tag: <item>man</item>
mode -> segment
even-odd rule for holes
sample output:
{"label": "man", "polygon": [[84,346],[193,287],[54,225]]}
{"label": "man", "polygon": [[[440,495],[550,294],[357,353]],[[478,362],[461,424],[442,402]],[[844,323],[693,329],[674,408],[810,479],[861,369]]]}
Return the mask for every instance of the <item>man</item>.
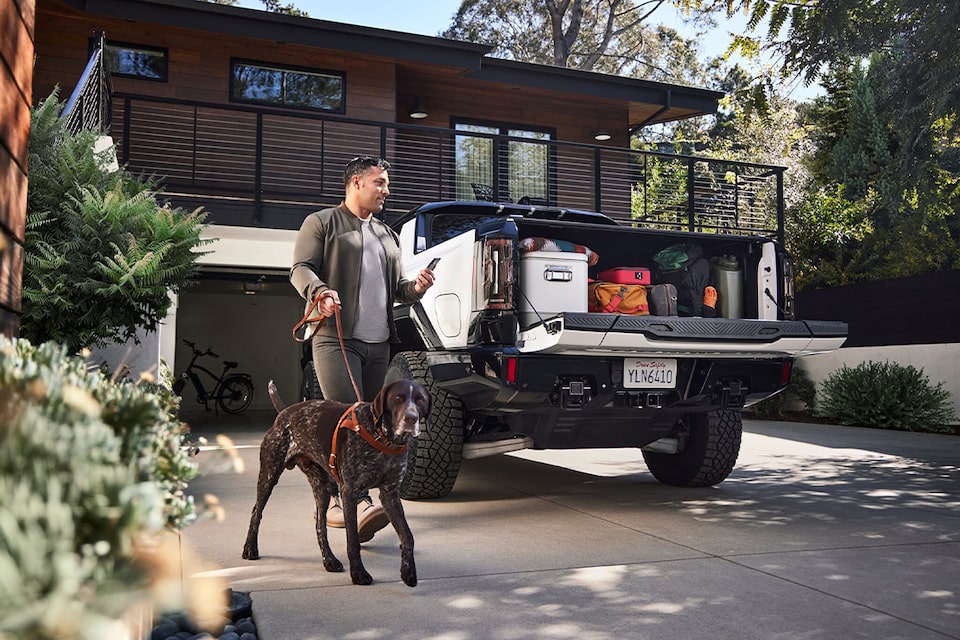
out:
{"label": "man", "polygon": [[[435,280],[431,269],[422,269],[412,281],[403,277],[399,239],[389,227],[373,215],[382,211],[389,192],[389,163],[379,157],[364,156],[351,159],[344,171],[345,199],[339,206],[311,213],[304,221],[296,237],[290,281],[309,306],[318,294],[324,294],[316,312],[328,319],[339,309],[344,346],[349,366],[364,401],[371,401],[383,385],[389,361],[390,343],[398,341],[392,314],[394,302],[410,303],[420,299]],[[357,400],[341,351],[336,322],[326,322],[314,332],[312,340],[313,361],[320,389],[325,399],[351,403]],[[358,530],[360,541],[365,542],[389,522],[382,508],[367,495],[358,502]],[[327,511],[328,526],[344,527],[339,496]]]}

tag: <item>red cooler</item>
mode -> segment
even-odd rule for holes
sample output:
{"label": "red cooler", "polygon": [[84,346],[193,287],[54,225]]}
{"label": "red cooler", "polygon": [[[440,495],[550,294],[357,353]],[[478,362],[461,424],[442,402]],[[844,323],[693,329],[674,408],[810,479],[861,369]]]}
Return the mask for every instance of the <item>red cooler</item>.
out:
{"label": "red cooler", "polygon": [[650,268],[642,267],[637,267],[621,266],[608,269],[597,274],[597,279],[599,280],[621,284],[631,284],[652,285]]}

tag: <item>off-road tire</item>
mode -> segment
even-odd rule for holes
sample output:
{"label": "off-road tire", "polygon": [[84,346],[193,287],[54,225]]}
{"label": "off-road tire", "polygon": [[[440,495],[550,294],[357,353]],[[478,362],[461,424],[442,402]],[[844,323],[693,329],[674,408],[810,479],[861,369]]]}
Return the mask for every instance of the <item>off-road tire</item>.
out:
{"label": "off-road tire", "polygon": [[406,499],[427,499],[444,497],[452,491],[461,465],[465,414],[463,404],[456,396],[436,386],[432,375],[427,367],[425,354],[417,352],[401,352],[395,356],[389,366],[386,378],[387,383],[400,379],[413,379],[421,382],[431,397],[432,407],[429,419],[420,423],[420,436],[410,441],[407,457],[407,468],[401,484],[401,496]]}
{"label": "off-road tire", "polygon": [[252,401],[254,393],[254,388],[250,379],[244,376],[238,375],[231,375],[225,379],[220,389],[216,400],[219,407],[225,412],[231,414],[237,414],[242,412],[248,408]]}
{"label": "off-road tire", "polygon": [[742,436],[742,416],[740,410],[718,410],[713,412],[688,414],[683,419],[678,429],[682,448],[678,454],[669,454],[646,451],[642,452],[648,468],[657,480],[665,484],[683,487],[704,487],[718,484],[727,478],[734,468],[739,452]]}

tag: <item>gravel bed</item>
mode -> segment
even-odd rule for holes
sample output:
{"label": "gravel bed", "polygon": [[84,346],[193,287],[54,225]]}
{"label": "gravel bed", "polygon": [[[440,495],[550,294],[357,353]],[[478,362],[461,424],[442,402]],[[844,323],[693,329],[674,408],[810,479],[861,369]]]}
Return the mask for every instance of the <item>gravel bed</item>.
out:
{"label": "gravel bed", "polygon": [[228,590],[229,605],[226,617],[228,621],[218,636],[198,629],[196,625],[187,614],[178,612],[162,615],[153,628],[147,640],[259,640],[257,628],[251,613],[251,601],[248,594]]}

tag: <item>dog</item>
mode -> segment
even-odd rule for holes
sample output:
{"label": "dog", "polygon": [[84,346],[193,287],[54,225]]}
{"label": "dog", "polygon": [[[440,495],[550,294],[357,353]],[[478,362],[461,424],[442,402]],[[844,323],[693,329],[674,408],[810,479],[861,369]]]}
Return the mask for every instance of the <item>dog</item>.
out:
{"label": "dog", "polygon": [[[326,400],[307,400],[284,408],[272,380],[267,388],[278,414],[273,424],[264,435],[261,446],[257,494],[242,555],[245,560],[259,559],[258,538],[259,526],[266,503],[284,470],[298,466],[307,477],[314,494],[316,531],[325,569],[329,572],[343,572],[344,566],[334,555],[328,543],[326,515],[333,490],[338,484],[347,538],[347,551],[352,582],[358,585],[372,584],[372,578],[361,562],[357,514],[357,499],[366,489],[379,488],[381,505],[400,539],[401,553],[401,580],[411,588],[417,585],[413,536],[405,517],[400,497],[400,484],[406,468],[406,446],[410,438],[415,438],[430,415],[431,399],[422,384],[413,380],[398,380],[384,386],[371,403],[348,404]],[[342,421],[353,411],[353,424],[344,427]]]}

